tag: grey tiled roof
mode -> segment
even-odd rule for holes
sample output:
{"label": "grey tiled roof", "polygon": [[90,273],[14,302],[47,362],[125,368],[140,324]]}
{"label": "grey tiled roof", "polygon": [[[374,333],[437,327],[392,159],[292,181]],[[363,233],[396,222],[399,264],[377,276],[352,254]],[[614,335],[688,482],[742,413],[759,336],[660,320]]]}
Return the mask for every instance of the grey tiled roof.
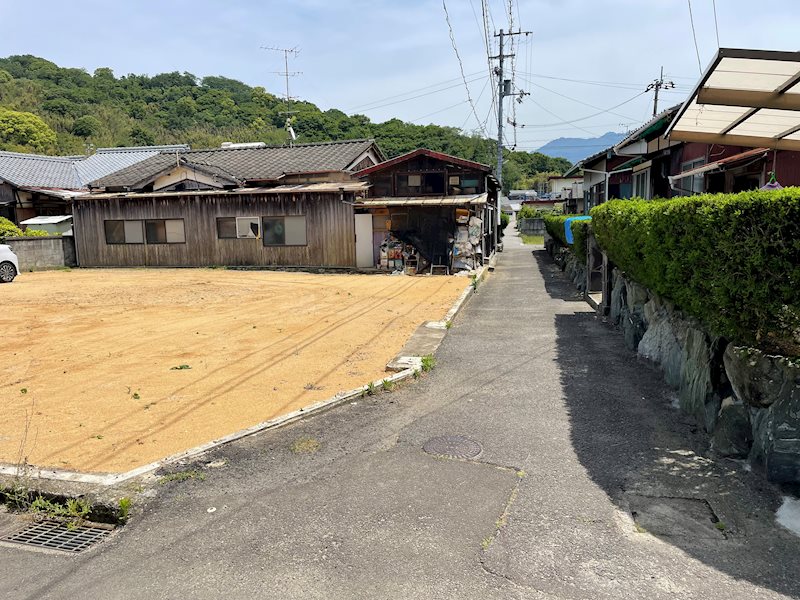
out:
{"label": "grey tiled roof", "polygon": [[124,148],[102,148],[97,150],[95,154],[87,157],[81,156],[59,157],[9,152],[0,152],[0,179],[21,187],[77,190],[86,188],[89,182],[164,152],[189,149],[184,144],[174,146],[155,146]]}
{"label": "grey tiled roof", "polygon": [[174,152],[190,149],[185,145],[132,147],[122,148],[102,148],[97,150],[95,154],[76,162],[75,165],[82,187],[86,187],[90,182],[140,162],[146,159],[164,152]]}
{"label": "grey tiled roof", "polygon": [[24,186],[48,188],[77,189],[81,187],[77,173],[74,167],[75,159],[8,152],[0,152],[0,179],[18,186]]}
{"label": "grey tiled roof", "polygon": [[[343,171],[374,144],[374,140],[352,140],[348,141],[296,145],[292,147],[230,148],[189,151],[180,154],[184,164],[209,167],[242,181],[273,181],[285,174]],[[158,174],[177,162],[175,154],[160,154],[90,183],[91,188],[114,188],[137,189],[147,184]]]}

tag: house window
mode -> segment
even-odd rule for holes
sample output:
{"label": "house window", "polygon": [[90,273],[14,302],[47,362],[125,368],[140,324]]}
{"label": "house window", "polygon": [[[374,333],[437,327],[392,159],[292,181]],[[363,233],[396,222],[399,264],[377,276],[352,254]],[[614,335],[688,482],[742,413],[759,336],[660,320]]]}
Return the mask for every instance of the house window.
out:
{"label": "house window", "polygon": [[[679,180],[678,191],[680,195],[690,195],[699,194],[704,192],[704,183],[705,175],[702,173],[682,178]],[[700,167],[705,164],[705,158],[702,157],[694,160],[682,163],[681,168],[681,172],[685,172]]]}
{"label": "house window", "polygon": [[396,179],[398,196],[431,195],[441,195],[445,194],[445,174],[442,172],[431,172],[427,173],[414,173],[398,174]]}
{"label": "house window", "polygon": [[106,220],[104,223],[106,243],[110,245],[117,244],[144,244],[144,239],[143,222],[140,220]]}
{"label": "house window", "polygon": [[238,238],[256,238],[260,237],[260,219],[257,217],[236,217],[236,230]]}
{"label": "house window", "polygon": [[145,239],[148,244],[162,244],[185,243],[185,232],[183,219],[173,219],[165,220],[162,219],[158,220],[145,220]]}
{"label": "house window", "polygon": [[217,234],[219,239],[237,239],[237,226],[235,217],[222,217],[216,219],[217,229]]}
{"label": "house window", "polygon": [[305,215],[298,216],[264,217],[262,219],[263,242],[265,246],[307,246],[306,219]]}
{"label": "house window", "polygon": [[649,170],[643,170],[633,175],[633,197],[637,198],[648,199],[650,198],[649,182]]}
{"label": "house window", "polygon": [[260,217],[220,217],[216,219],[218,239],[256,238],[260,237]]}

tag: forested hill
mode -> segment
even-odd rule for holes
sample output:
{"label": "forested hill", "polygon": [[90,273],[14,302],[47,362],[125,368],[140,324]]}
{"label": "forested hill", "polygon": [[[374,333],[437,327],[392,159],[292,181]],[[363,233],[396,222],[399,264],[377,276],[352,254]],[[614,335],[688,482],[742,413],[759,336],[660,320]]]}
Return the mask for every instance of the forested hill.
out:
{"label": "forested hill", "polygon": [[[116,77],[110,68],[97,68],[92,75],[78,68],[63,68],[42,58],[27,55],[0,58],[0,149],[53,154],[84,154],[91,147],[186,143],[196,148],[217,146],[224,141],[242,142],[259,141],[280,145],[286,139],[283,101],[261,87],[251,87],[238,81],[220,76],[197,77],[190,73],[165,73],[153,76],[131,75]],[[293,126],[299,142],[375,138],[386,153],[392,157],[420,146],[489,164],[495,161],[495,143],[476,135],[466,135],[456,128],[431,125],[415,125],[395,119],[376,124],[364,115],[348,115],[337,109],[322,111],[312,103],[300,101],[291,106],[296,111]],[[539,153],[508,152],[504,173],[508,188],[529,187],[535,174],[564,171],[570,164],[566,159],[552,158]]]}

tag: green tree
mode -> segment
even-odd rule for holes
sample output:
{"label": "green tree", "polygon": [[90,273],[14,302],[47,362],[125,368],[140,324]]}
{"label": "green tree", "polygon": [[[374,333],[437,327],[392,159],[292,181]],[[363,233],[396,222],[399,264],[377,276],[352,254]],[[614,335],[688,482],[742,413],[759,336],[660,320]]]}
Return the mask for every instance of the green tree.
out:
{"label": "green tree", "polygon": [[28,148],[38,152],[46,152],[54,148],[56,141],[56,134],[41,118],[31,113],[15,111],[0,108],[0,145],[13,149]]}
{"label": "green tree", "polygon": [[100,131],[102,127],[102,123],[95,117],[90,115],[85,115],[76,119],[72,127],[71,132],[78,137],[87,138],[97,135]]}
{"label": "green tree", "polygon": [[131,145],[147,146],[156,144],[156,140],[152,133],[151,133],[139,125],[135,125],[131,128],[130,135]]}

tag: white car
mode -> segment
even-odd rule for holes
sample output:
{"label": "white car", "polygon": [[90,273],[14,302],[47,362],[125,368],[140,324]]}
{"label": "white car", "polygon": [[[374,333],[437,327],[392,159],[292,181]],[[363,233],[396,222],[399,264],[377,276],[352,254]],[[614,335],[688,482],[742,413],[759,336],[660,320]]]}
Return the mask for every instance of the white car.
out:
{"label": "white car", "polygon": [[17,256],[12,251],[11,246],[0,244],[0,283],[11,283],[19,272],[19,265]]}

